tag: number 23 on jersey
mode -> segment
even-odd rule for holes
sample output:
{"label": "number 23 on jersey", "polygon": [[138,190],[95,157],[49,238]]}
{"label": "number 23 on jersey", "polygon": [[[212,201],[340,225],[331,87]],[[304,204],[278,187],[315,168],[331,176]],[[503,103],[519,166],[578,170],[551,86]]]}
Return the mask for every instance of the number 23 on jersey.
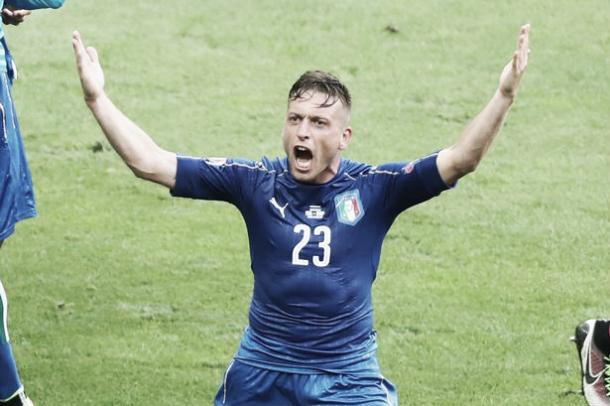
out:
{"label": "number 23 on jersey", "polygon": [[[316,267],[327,267],[330,261],[331,251],[331,231],[329,227],[324,225],[320,225],[313,228],[313,235],[318,236],[322,235],[322,241],[318,242],[318,246],[321,250],[320,255],[313,255],[311,260]],[[303,258],[301,251],[310,241],[312,233],[312,228],[305,224],[296,224],[293,229],[294,233],[300,234],[302,235],[300,241],[295,246],[292,252],[292,264],[302,266],[308,266],[310,262],[308,258]]]}

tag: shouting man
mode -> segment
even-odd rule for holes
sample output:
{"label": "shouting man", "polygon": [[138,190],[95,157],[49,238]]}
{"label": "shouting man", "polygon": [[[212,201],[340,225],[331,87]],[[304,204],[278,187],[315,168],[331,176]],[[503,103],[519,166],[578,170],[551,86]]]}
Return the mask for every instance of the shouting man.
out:
{"label": "shouting man", "polygon": [[322,404],[397,405],[397,395],[393,384],[382,376],[377,359],[371,293],[379,262],[383,239],[396,217],[408,208],[436,196],[475,169],[498,132],[516,96],[520,81],[527,65],[530,26],[521,27],[516,51],[501,74],[498,89],[484,108],[465,129],[454,145],[415,161],[374,166],[348,160],[341,156],[353,138],[350,123],[351,98],[348,89],[336,77],[321,71],[305,72],[289,90],[282,140],[286,157],[273,159],[263,158],[257,161],[229,158],[196,158],[180,156],[162,149],[142,130],[116,108],[104,91],[104,75],[95,49],[85,47],[78,33],[73,33],[73,45],[85,101],[111,144],[136,176],[166,186],[174,196],[230,202],[240,210],[247,227],[254,284],[248,325],[215,399],[216,405],[318,405]]}

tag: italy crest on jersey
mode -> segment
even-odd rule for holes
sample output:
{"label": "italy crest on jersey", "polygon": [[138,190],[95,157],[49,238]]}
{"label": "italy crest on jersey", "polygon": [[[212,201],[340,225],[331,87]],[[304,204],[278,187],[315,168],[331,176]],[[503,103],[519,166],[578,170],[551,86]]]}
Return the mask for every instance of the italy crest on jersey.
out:
{"label": "italy crest on jersey", "polygon": [[338,222],[353,226],[357,224],[364,215],[364,208],[359,194],[359,190],[355,189],[339,194],[334,199]]}

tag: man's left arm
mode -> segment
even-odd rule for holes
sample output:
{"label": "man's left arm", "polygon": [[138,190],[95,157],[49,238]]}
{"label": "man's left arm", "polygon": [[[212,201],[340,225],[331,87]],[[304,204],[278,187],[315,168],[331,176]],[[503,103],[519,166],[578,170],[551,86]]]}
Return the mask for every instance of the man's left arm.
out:
{"label": "man's left arm", "polygon": [[529,42],[530,24],[521,27],[517,47],[510,62],[505,67],[500,77],[499,85],[493,97],[483,109],[464,130],[459,139],[454,145],[439,152],[437,159],[437,166],[442,179],[448,185],[455,183],[458,179],[475,170],[496,135],[499,131],[506,116],[515,99],[521,79],[527,66],[529,49]]}

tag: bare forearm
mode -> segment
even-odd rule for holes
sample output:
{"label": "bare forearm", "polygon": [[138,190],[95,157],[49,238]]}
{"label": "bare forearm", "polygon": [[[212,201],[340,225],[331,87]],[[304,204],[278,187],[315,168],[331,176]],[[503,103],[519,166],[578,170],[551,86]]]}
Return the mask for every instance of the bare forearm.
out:
{"label": "bare forearm", "polygon": [[158,183],[170,188],[174,188],[177,169],[177,159],[176,155],[160,148],[149,136],[118,109],[107,96],[104,90],[105,80],[97,52],[92,46],[86,48],[78,32],[74,31],[72,35],[72,43],[75,55],[77,69],[83,91],[84,99],[110,143],[124,161],[138,177]]}
{"label": "bare forearm", "polygon": [[498,89],[492,98],[479,114],[472,120],[464,130],[456,143],[451,148],[455,153],[455,164],[463,174],[473,171],[481,160],[499,131],[515,98],[506,96]]}
{"label": "bare forearm", "polygon": [[500,130],[514,99],[497,90],[492,98],[478,115],[468,124],[455,144],[448,148],[442,150],[438,155],[437,164],[442,179],[448,184],[452,184],[465,175],[475,170],[481,160],[489,148],[493,140]]}
{"label": "bare forearm", "polygon": [[473,171],[477,166],[489,148],[493,140],[500,130],[506,116],[516,96],[521,78],[526,70],[529,51],[529,38],[530,26],[527,24],[521,27],[516,50],[508,64],[504,68],[500,76],[499,85],[493,97],[476,117],[470,122],[454,145],[441,151],[437,158],[437,166],[442,179],[448,184],[452,184],[461,177]]}
{"label": "bare forearm", "polygon": [[93,100],[86,100],[87,104],[108,140],[116,151],[133,172],[138,177],[156,182],[172,188],[175,175],[175,171],[171,172],[172,158],[175,162],[175,154],[163,150],[154,142],[152,138],[122,113],[104,93]]}

